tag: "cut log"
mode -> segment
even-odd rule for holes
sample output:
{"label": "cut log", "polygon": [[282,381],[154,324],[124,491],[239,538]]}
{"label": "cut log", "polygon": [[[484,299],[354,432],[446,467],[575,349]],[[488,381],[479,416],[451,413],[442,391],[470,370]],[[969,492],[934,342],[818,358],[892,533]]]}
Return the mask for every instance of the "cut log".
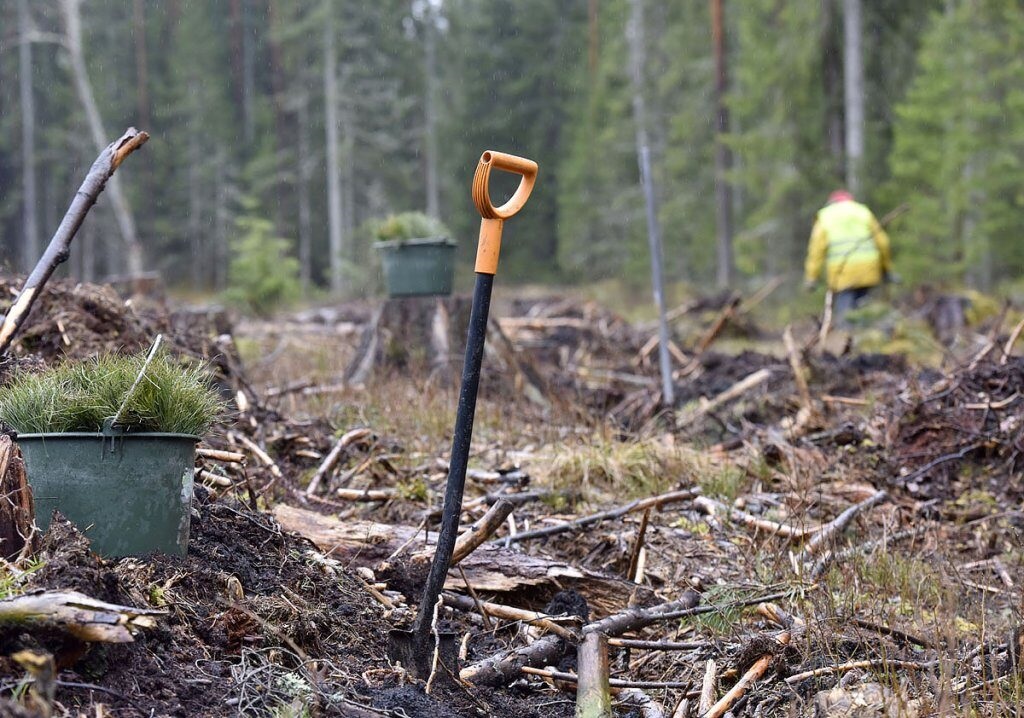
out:
{"label": "cut log", "polygon": [[12,626],[22,629],[43,628],[61,630],[85,642],[125,643],[133,641],[135,633],[140,629],[153,627],[155,623],[154,617],[167,614],[164,610],[141,609],[102,602],[80,593],[72,591],[53,591],[40,593],[31,593],[0,601],[0,626]]}
{"label": "cut log", "polygon": [[[615,577],[610,577],[563,563],[525,554],[491,543],[486,543],[471,552],[459,565],[471,586],[480,593],[512,595],[521,594],[541,598],[563,589],[574,588],[598,611],[608,613],[627,603],[632,592],[639,590],[641,603],[650,597],[651,591]],[[362,566],[376,569],[403,545],[416,546],[412,561],[429,562],[431,548],[436,541],[436,532],[421,532],[415,528],[364,521],[344,521],[307,510],[285,505],[277,505],[272,513],[283,529],[297,533],[315,543],[321,551],[355,568]],[[444,588],[455,591],[465,590],[465,583],[457,570],[449,574]]]}

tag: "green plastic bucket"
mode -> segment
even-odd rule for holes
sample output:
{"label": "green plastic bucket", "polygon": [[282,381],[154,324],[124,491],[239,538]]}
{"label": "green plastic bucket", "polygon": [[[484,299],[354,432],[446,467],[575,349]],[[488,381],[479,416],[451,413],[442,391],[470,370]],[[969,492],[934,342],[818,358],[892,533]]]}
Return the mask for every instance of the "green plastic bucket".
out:
{"label": "green plastic bucket", "polygon": [[170,433],[150,433],[107,435],[100,433],[19,434],[17,441],[23,452],[28,480],[33,492],[37,524],[43,532],[48,528],[54,509],[59,509],[88,537],[95,552],[106,557],[138,556],[158,552],[183,556],[187,553],[192,493],[196,436]]}
{"label": "green plastic bucket", "polygon": [[380,254],[383,266],[386,286],[389,296],[442,295],[452,294],[454,267],[455,241],[443,238],[423,238],[421,239],[393,240],[375,243],[374,247]]}

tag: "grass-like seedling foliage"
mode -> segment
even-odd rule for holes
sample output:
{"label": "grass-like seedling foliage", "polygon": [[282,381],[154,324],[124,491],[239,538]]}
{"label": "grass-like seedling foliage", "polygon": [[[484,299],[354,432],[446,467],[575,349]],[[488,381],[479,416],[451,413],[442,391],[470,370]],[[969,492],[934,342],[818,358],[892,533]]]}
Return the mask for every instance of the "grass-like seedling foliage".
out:
{"label": "grass-like seedling foliage", "polygon": [[127,398],[127,403],[118,423],[130,432],[163,432],[199,435],[205,432],[224,409],[224,404],[209,382],[205,367],[195,364],[183,365],[163,350],[153,357],[134,392],[129,393],[145,362],[146,355],[118,356],[110,355],[83,362],[65,363],[40,373],[19,373],[0,393],[0,419],[20,433],[100,432],[105,420],[115,416]]}

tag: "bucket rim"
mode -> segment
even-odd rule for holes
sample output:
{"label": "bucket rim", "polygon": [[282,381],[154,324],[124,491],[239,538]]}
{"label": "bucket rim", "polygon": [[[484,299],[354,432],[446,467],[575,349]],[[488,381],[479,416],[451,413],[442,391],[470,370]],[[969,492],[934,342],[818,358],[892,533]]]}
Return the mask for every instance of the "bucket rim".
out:
{"label": "bucket rim", "polygon": [[374,242],[373,246],[376,250],[399,248],[405,246],[431,246],[454,247],[458,244],[449,237],[443,236],[435,236],[433,237],[424,237],[378,241]]}
{"label": "bucket rim", "polygon": [[[46,432],[42,433],[30,433],[18,434],[15,442],[24,439],[42,439],[51,440],[64,438],[69,439],[108,439],[113,438],[100,432]],[[131,433],[117,434],[114,438],[121,440],[135,438],[178,439],[199,443],[201,436],[189,434],[166,432],[137,432]]]}

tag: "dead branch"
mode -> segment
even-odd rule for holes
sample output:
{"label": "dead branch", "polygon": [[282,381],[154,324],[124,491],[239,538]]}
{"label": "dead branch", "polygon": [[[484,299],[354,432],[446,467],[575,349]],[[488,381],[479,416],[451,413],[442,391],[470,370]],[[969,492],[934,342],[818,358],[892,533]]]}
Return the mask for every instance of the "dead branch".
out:
{"label": "dead branch", "polygon": [[585,635],[577,651],[578,679],[576,705],[576,718],[612,718],[607,637],[604,634],[593,632]]}
{"label": "dead branch", "polygon": [[0,625],[31,629],[36,628],[58,629],[86,642],[125,643],[134,641],[133,635],[141,629],[154,627],[155,623],[154,616],[167,615],[164,610],[141,609],[102,602],[80,593],[72,591],[51,591],[40,593],[31,593],[0,601]]}
{"label": "dead branch", "polygon": [[[680,681],[635,681],[611,678],[609,682],[611,691],[614,694],[620,694],[622,689],[687,689],[692,685],[688,682]],[[577,674],[548,669],[540,669],[528,666],[523,666],[520,672],[524,674],[536,676],[555,681],[561,681],[574,684],[578,682]]]}
{"label": "dead branch", "polygon": [[629,704],[630,707],[635,708],[639,711],[641,718],[664,718],[664,712],[661,706],[646,693],[638,688],[626,688],[619,693],[618,698],[622,701]]}
{"label": "dead branch", "polygon": [[710,516],[714,517],[721,513],[727,514],[731,520],[736,521],[750,527],[794,540],[800,540],[819,531],[822,527],[804,528],[799,528],[761,518],[706,497],[698,496],[693,501],[694,506]]}
{"label": "dead branch", "polygon": [[893,669],[900,668],[908,670],[924,670],[938,666],[938,661],[923,662],[889,659],[873,659],[856,661],[830,666],[826,666],[792,675],[785,679],[787,684],[794,685],[808,679],[860,669]]}
{"label": "dead branch", "polygon": [[575,641],[577,637],[573,631],[555,622],[565,619],[576,621],[576,617],[553,616],[546,614],[513,607],[446,592],[444,596],[444,604],[457,609],[469,612],[476,611],[486,614],[487,616],[504,620],[521,622],[544,629],[567,640]]}
{"label": "dead branch", "polygon": [[245,460],[245,455],[240,453],[220,450],[204,447],[197,447],[196,454],[200,457],[231,464],[242,464]]}
{"label": "dead branch", "polygon": [[470,529],[459,536],[456,542],[451,562],[452,566],[456,565],[494,534],[516,507],[513,503],[505,499],[501,499],[490,507],[484,515]]}
{"label": "dead branch", "polygon": [[1010,354],[1024,329],[1024,319],[1022,319],[1013,329],[1002,350],[1002,355],[1000,359],[1000,365],[1005,366],[1009,360]]}
{"label": "dead branch", "polygon": [[783,333],[783,340],[802,406],[810,414],[814,414],[814,408],[802,360],[792,334],[792,327],[788,324]]}
{"label": "dead branch", "polygon": [[283,474],[275,461],[271,458],[267,452],[253,441],[243,434],[232,431],[231,436],[246,447],[249,451],[259,459],[262,464],[268,468],[275,479],[283,479]]}
{"label": "dead branch", "polygon": [[315,494],[322,481],[336,466],[346,448],[354,443],[367,439],[373,432],[367,428],[358,428],[346,432],[337,442],[318,468],[311,480],[305,492],[308,497]]}
{"label": "dead branch", "polygon": [[[482,686],[497,686],[515,679],[523,668],[554,663],[564,654],[565,647],[561,638],[555,635],[543,637],[529,645],[501,653],[467,667],[460,672],[460,679]],[[648,609],[632,608],[589,624],[584,628],[584,632],[596,632],[611,636],[638,629],[661,620],[663,615],[670,615],[672,611],[693,609],[699,601],[699,595],[689,590],[680,598]]]}
{"label": "dead branch", "polygon": [[606,520],[618,518],[627,514],[652,508],[660,508],[670,504],[691,499],[697,494],[697,489],[684,489],[637,500],[623,506],[576,519],[562,524],[523,532],[514,536],[502,538],[496,541],[515,543],[525,540],[544,537],[575,530]]}
{"label": "dead branch", "polygon": [[727,323],[735,313],[741,302],[741,297],[738,295],[733,295],[717,316],[706,332],[697,343],[693,352],[696,357],[702,355],[715,341]]}
{"label": "dead branch", "polygon": [[704,715],[710,711],[711,707],[714,703],[716,680],[716,662],[712,659],[708,659],[705,666],[705,670],[698,707],[698,716]]}
{"label": "dead branch", "polygon": [[654,641],[650,640],[619,638],[608,638],[609,646],[619,648],[628,648],[632,650],[676,651],[683,651],[707,648],[714,644],[707,642]]}
{"label": "dead branch", "polygon": [[70,257],[70,244],[91,208],[95,203],[112,175],[126,157],[145,143],[149,137],[147,133],[129,127],[123,136],[106,147],[95,160],[45,251],[26,280],[17,298],[0,325],[0,355],[6,353],[16,333],[27,317],[35,300],[56,268]]}
{"label": "dead branch", "polygon": [[820,557],[810,572],[809,576],[812,581],[817,581],[834,561],[842,561],[856,555],[866,553],[880,546],[920,535],[931,529],[931,525],[924,525],[891,534],[847,548],[837,552],[828,551]]}
{"label": "dead branch", "polygon": [[[699,714],[703,718],[721,718],[737,700],[743,696],[752,684],[762,677],[771,663],[774,657],[772,653],[767,653],[757,660],[728,692],[705,713]],[[791,639],[791,631],[786,631],[778,636],[776,640],[780,646],[787,646]]]}
{"label": "dead branch", "polygon": [[703,400],[696,409],[681,413],[677,419],[676,424],[678,428],[683,428],[699,420],[722,405],[739,397],[751,390],[767,382],[772,375],[772,370],[768,368],[762,368],[750,374],[710,400]]}
{"label": "dead branch", "polygon": [[888,494],[884,491],[878,491],[867,499],[847,509],[832,521],[822,527],[808,542],[802,551],[802,557],[805,561],[812,557],[822,548],[832,541],[835,536],[844,530],[858,513],[873,507],[888,498]]}

